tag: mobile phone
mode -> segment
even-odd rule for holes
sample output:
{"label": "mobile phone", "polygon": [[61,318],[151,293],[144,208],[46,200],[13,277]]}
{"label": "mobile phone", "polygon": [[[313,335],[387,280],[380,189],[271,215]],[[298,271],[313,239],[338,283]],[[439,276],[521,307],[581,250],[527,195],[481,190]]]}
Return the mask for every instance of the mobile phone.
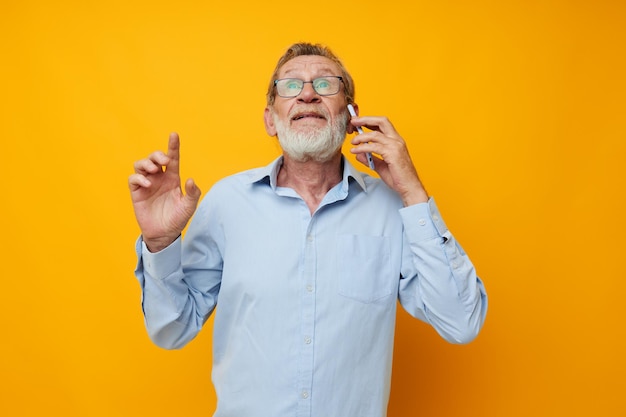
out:
{"label": "mobile phone", "polygon": [[[366,156],[368,163],[370,169],[375,170],[375,168],[372,155],[368,152],[367,154],[366,152]],[[356,113],[352,104],[348,104],[347,107],[349,112],[352,117],[357,117]],[[356,127],[358,134],[364,134],[363,129],[359,126]]]}

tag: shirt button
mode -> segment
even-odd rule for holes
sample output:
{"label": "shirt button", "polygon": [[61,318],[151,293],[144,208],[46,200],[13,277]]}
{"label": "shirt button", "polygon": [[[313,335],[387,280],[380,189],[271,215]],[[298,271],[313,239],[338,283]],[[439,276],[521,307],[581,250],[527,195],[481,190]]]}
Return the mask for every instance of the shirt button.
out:
{"label": "shirt button", "polygon": [[452,261],[451,264],[451,265],[455,270],[458,266],[458,263],[456,261]]}
{"label": "shirt button", "polygon": [[314,240],[312,235],[307,235],[307,240],[308,242],[312,242]]}
{"label": "shirt button", "polygon": [[302,391],[301,396],[304,399],[308,399],[309,397],[309,393],[306,391]]}
{"label": "shirt button", "polygon": [[432,217],[434,221],[438,221],[439,219],[440,218],[436,215],[433,215]]}
{"label": "shirt button", "polygon": [[311,337],[307,336],[304,338],[304,342],[307,344],[311,344],[312,340]]}
{"label": "shirt button", "polygon": [[313,288],[314,289],[312,285],[307,285],[306,288],[307,292],[313,292]]}
{"label": "shirt button", "polygon": [[418,223],[421,227],[422,226],[426,225],[426,221],[423,219],[419,219]]}

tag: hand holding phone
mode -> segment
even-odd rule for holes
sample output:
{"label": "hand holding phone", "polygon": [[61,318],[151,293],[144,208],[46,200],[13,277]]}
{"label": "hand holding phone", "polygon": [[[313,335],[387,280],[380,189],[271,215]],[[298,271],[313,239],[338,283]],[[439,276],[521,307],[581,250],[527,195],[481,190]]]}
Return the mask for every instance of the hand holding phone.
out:
{"label": "hand holding phone", "polygon": [[[368,152],[367,151],[366,156],[368,163],[370,169],[375,170],[375,168],[373,160],[372,154]],[[349,112],[352,117],[357,117],[356,113],[352,104],[348,104],[347,107]],[[358,134],[364,134],[363,130],[360,126],[356,126],[356,127]]]}

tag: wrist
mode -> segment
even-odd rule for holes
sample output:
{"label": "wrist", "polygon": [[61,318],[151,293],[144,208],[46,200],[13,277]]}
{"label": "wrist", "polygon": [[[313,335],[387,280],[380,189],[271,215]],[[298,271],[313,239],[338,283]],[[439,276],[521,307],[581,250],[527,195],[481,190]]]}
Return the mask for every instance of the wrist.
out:
{"label": "wrist", "polygon": [[154,253],[160,252],[172,244],[179,236],[173,238],[169,237],[153,238],[147,238],[143,235],[142,238],[144,243],[149,252]]}
{"label": "wrist", "polygon": [[405,193],[401,196],[404,206],[406,207],[417,204],[424,203],[428,202],[429,196],[424,187],[420,185],[420,186]]}

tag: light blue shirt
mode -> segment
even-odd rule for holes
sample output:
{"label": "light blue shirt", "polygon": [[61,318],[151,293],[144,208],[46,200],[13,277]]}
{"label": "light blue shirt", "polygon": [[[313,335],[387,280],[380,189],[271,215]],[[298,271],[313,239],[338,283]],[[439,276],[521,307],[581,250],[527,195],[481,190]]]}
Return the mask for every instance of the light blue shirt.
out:
{"label": "light blue shirt", "polygon": [[137,245],[139,260],[136,275],[143,289],[143,309],[148,334],[159,347],[180,348],[194,338],[215,308],[212,379],[219,400],[214,417],[385,417],[390,389],[397,298],[411,315],[430,324],[442,337],[453,343],[471,342],[483,325],[487,307],[486,292],[473,266],[444,223],[433,200],[404,208],[399,196],[379,179],[360,173],[344,158],[343,180],[328,192],[313,216],[306,204],[293,190],[275,185],[282,157],[268,166],[233,175],[218,182],[201,202],[185,236],[159,253],[149,253],[140,238]]}

